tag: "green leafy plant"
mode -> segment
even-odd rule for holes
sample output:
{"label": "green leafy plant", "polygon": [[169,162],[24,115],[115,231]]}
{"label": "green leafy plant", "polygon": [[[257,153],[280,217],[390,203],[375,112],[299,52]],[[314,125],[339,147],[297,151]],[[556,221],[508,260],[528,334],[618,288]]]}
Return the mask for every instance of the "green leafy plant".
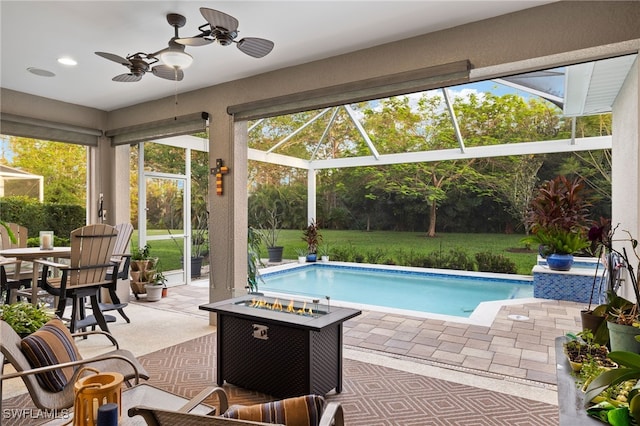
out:
{"label": "green leafy plant", "polygon": [[522,242],[535,243],[540,246],[540,254],[545,257],[551,254],[574,254],[590,246],[590,243],[586,237],[584,232],[579,230],[570,231],[557,227],[552,228],[538,229],[537,233],[523,238]]}
{"label": "green leafy plant", "polygon": [[260,246],[263,238],[262,234],[252,227],[248,227],[248,252],[247,259],[248,263],[247,266],[247,286],[250,292],[258,292],[258,281],[261,280],[259,271],[259,267],[264,265],[260,257]]}
{"label": "green leafy plant", "polygon": [[147,244],[145,246],[141,248],[137,247],[133,247],[132,252],[131,260],[135,261],[138,260],[148,260],[151,258],[150,255],[150,251],[151,247]]}
{"label": "green leafy plant", "polygon": [[23,335],[29,334],[35,332],[51,319],[55,317],[53,310],[47,309],[43,303],[36,306],[30,303],[24,302],[18,302],[11,304],[5,304],[0,307],[0,319],[8,323],[18,334]]}
{"label": "green leafy plant", "polygon": [[11,242],[15,244],[16,242],[17,244],[17,240],[15,236],[15,235],[6,222],[0,220],[0,226],[3,226],[6,230]]}
{"label": "green leafy plant", "polygon": [[[619,416],[614,410],[619,409],[626,411],[634,418],[637,423],[640,423],[640,390],[637,384],[628,391],[623,400],[615,399],[611,398],[611,394],[604,391],[627,381],[640,379],[640,354],[622,351],[614,351],[609,354],[609,358],[618,364],[618,368],[605,371],[593,379],[586,389],[585,396],[585,401],[598,404],[597,409],[591,408],[587,412],[602,419],[603,414],[605,422],[612,415]],[[614,412],[611,414],[607,413],[610,411]]]}
{"label": "green leafy plant", "polygon": [[149,283],[153,285],[166,285],[167,279],[162,270],[160,269],[156,269],[151,278]]}
{"label": "green leafy plant", "polygon": [[321,256],[330,256],[331,253],[330,248],[328,244],[323,244],[318,247],[318,254]]}

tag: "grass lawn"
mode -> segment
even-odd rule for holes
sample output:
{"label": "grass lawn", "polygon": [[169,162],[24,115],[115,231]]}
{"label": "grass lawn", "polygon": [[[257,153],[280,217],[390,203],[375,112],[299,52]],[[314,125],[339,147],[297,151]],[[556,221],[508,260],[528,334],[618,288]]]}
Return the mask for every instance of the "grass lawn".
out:
{"label": "grass lawn", "polygon": [[[370,231],[372,232],[346,230],[321,230],[324,245],[328,245],[329,249],[338,247],[356,249],[370,252],[380,251],[391,257],[400,252],[425,254],[436,251],[447,252],[452,249],[462,249],[472,256],[476,253],[488,251],[497,254],[501,254],[512,260],[517,266],[518,274],[530,275],[536,260],[536,253],[532,251],[524,251],[524,246],[520,241],[523,236],[519,234],[478,234],[442,233],[434,238],[427,238],[424,233],[414,232]],[[180,261],[181,254],[175,243],[170,240],[150,241],[152,256],[160,258],[163,270],[181,269]],[[281,230],[278,239],[278,245],[284,246],[283,259],[297,259],[296,249],[306,249],[306,244],[302,239],[302,230]],[[132,237],[133,244],[137,244],[137,230]],[[267,250],[263,247],[260,254],[267,258]]]}

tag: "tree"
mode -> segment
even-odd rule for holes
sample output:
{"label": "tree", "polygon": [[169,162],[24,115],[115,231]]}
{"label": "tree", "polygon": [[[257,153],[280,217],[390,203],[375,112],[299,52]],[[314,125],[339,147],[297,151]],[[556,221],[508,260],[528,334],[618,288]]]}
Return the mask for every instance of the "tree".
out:
{"label": "tree", "polygon": [[494,197],[497,201],[502,200],[505,206],[505,210],[510,214],[513,219],[527,231],[526,223],[528,207],[533,199],[535,190],[538,180],[537,174],[543,162],[542,156],[527,155],[526,156],[508,157],[499,163],[504,167],[493,173],[485,175],[485,184],[491,187],[496,192]]}
{"label": "tree", "polygon": [[15,168],[21,169],[30,173],[43,176],[44,180],[44,202],[79,205],[86,206],[86,168],[87,148],[80,145],[59,142],[45,141],[13,136],[9,140],[9,145],[13,154],[10,165]]}

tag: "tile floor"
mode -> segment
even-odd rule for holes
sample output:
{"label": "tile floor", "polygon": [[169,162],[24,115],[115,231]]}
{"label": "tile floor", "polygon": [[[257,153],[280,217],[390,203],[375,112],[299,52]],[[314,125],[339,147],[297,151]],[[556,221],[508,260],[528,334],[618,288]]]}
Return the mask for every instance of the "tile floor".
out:
{"label": "tile floor", "polygon": [[[368,310],[344,324],[345,343],[348,347],[370,352],[402,357],[437,366],[488,376],[505,378],[510,380],[529,381],[552,386],[556,384],[554,339],[567,333],[580,331],[580,310],[585,307],[579,303],[539,299],[529,303],[506,305],[499,310],[490,326],[482,326],[439,319],[419,318],[390,313]],[[152,304],[143,300],[131,302],[159,309],[206,317],[209,313],[199,310],[198,306],[208,302],[208,290],[205,283],[170,288],[168,297]]]}

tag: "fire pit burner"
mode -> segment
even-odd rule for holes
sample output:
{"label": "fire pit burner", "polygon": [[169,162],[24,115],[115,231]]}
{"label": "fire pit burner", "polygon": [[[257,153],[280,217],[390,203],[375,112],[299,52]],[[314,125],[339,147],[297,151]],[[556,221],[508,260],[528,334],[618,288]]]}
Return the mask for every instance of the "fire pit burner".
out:
{"label": "fire pit burner", "polygon": [[314,317],[327,314],[329,310],[320,310],[319,305],[319,300],[313,300],[310,302],[298,302],[293,299],[287,302],[282,302],[278,297],[271,302],[263,297],[255,298],[255,297],[250,300],[244,300],[235,303],[241,305],[253,308],[270,310],[292,314]]}
{"label": "fire pit burner", "polygon": [[[336,307],[316,307],[314,302],[307,302],[307,309],[303,310],[304,302],[293,302],[294,311],[302,310],[302,314],[287,312],[288,303],[282,303],[283,310],[268,309],[260,306],[254,307],[255,298],[248,296],[202,305],[200,309],[216,313],[217,323],[217,385],[222,386],[225,381],[244,388],[283,398],[313,393],[323,395],[334,389],[338,394],[342,389],[342,322],[361,314],[359,310]],[[263,304],[279,308],[280,302],[265,296]]]}

